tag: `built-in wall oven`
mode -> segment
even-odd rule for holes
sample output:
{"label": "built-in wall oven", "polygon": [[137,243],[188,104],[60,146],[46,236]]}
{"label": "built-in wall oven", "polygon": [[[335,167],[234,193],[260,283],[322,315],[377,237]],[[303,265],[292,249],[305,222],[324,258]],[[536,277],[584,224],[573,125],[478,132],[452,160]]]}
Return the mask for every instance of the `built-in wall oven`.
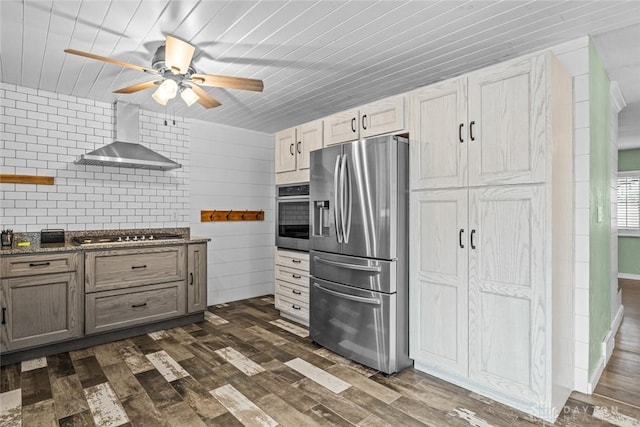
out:
{"label": "built-in wall oven", "polygon": [[295,184],[293,185],[283,185],[277,186],[276,209],[276,246],[280,248],[287,249],[309,251],[309,208],[309,184]]}

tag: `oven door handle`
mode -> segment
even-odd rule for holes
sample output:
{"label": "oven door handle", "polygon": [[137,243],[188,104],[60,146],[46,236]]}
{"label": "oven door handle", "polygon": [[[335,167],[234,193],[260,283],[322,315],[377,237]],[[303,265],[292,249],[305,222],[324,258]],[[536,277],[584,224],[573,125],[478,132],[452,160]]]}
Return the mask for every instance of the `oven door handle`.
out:
{"label": "oven door handle", "polygon": [[325,292],[343,299],[369,304],[376,305],[380,305],[381,303],[380,299],[376,298],[359,297],[354,295],[346,294],[326,288],[314,281],[313,286],[321,291]]}
{"label": "oven door handle", "polygon": [[369,266],[352,264],[329,260],[321,258],[317,256],[314,256],[314,261],[338,267],[354,270],[370,272],[374,272],[378,273],[382,271],[381,266]]}

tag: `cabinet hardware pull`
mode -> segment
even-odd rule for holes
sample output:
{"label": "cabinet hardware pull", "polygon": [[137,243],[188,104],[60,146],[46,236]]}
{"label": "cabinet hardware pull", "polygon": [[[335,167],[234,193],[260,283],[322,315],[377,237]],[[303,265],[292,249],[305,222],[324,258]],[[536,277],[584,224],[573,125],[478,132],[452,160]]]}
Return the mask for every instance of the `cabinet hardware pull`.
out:
{"label": "cabinet hardware pull", "polygon": [[292,274],[292,277],[296,279],[300,279],[301,277],[301,275],[296,274]]}
{"label": "cabinet hardware pull", "polygon": [[301,260],[297,259],[292,259],[292,262],[295,263],[301,263]]}
{"label": "cabinet hardware pull", "polygon": [[470,241],[472,250],[473,249],[476,249],[476,246],[474,244],[474,236],[476,231],[477,230],[473,229],[471,231]]}
{"label": "cabinet hardware pull", "polygon": [[290,153],[293,157],[294,153],[294,145],[292,142],[290,145]]}
{"label": "cabinet hardware pull", "polygon": [[292,293],[296,295],[301,295],[301,291],[297,290],[292,290]]}
{"label": "cabinet hardware pull", "polygon": [[146,265],[142,265],[140,266],[132,266],[131,269],[144,269],[148,267]]}
{"label": "cabinet hardware pull", "polygon": [[353,132],[355,133],[357,129],[356,128],[356,119],[354,116],[351,121],[351,127]]}
{"label": "cabinet hardware pull", "polygon": [[459,126],[459,142],[462,143],[464,142],[462,135],[462,132],[464,124],[462,122]]}
{"label": "cabinet hardware pull", "polygon": [[366,124],[366,119],[367,115],[366,114],[362,116],[362,127],[365,131],[367,129]]}
{"label": "cabinet hardware pull", "polygon": [[292,308],[296,310],[301,310],[301,307],[294,304],[292,304]]}
{"label": "cabinet hardware pull", "polygon": [[136,308],[143,307],[147,305],[146,301],[145,303],[135,304],[131,305],[132,308]]}
{"label": "cabinet hardware pull", "polygon": [[459,244],[460,248],[464,248],[464,245],[462,241],[462,236],[464,232],[464,229],[460,229],[459,234]]}
{"label": "cabinet hardware pull", "polygon": [[194,277],[192,272],[188,273],[190,274],[190,285],[193,285],[194,281]]}
{"label": "cabinet hardware pull", "polygon": [[4,306],[2,309],[2,320],[1,324],[6,324],[6,310],[7,310]]}
{"label": "cabinet hardware pull", "polygon": [[302,153],[301,150],[301,142],[300,140],[297,144],[297,152],[301,154]]}
{"label": "cabinet hardware pull", "polygon": [[29,266],[31,267],[48,266],[50,265],[50,262],[40,262],[38,263],[30,263]]}
{"label": "cabinet hardware pull", "polygon": [[475,125],[475,121],[471,121],[469,125],[470,140],[473,141],[475,140],[475,138],[473,134],[473,126]]}

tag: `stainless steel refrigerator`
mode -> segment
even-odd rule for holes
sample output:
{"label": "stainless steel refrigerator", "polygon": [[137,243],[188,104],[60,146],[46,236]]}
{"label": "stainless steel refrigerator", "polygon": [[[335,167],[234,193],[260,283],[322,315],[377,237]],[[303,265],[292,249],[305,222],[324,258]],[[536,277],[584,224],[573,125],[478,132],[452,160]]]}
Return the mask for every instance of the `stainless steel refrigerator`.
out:
{"label": "stainless steel refrigerator", "polygon": [[384,136],[329,147],[311,152],[310,210],[312,214],[310,240],[310,338],[317,343],[343,356],[388,374],[400,371],[412,363],[408,356],[408,139],[396,136]]}

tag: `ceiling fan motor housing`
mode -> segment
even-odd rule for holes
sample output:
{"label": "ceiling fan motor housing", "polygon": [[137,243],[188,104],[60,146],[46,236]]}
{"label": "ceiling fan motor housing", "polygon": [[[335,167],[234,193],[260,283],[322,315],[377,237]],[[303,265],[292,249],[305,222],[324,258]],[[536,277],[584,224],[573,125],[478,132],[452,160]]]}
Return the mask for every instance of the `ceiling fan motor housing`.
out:
{"label": "ceiling fan motor housing", "polygon": [[[162,74],[167,79],[168,75],[175,74],[170,68],[166,66],[165,59],[165,49],[167,45],[163,44],[158,47],[152,59],[152,69],[156,70]],[[196,74],[197,72],[193,64],[193,61],[191,61],[187,73],[183,74],[188,78],[193,74]]]}

